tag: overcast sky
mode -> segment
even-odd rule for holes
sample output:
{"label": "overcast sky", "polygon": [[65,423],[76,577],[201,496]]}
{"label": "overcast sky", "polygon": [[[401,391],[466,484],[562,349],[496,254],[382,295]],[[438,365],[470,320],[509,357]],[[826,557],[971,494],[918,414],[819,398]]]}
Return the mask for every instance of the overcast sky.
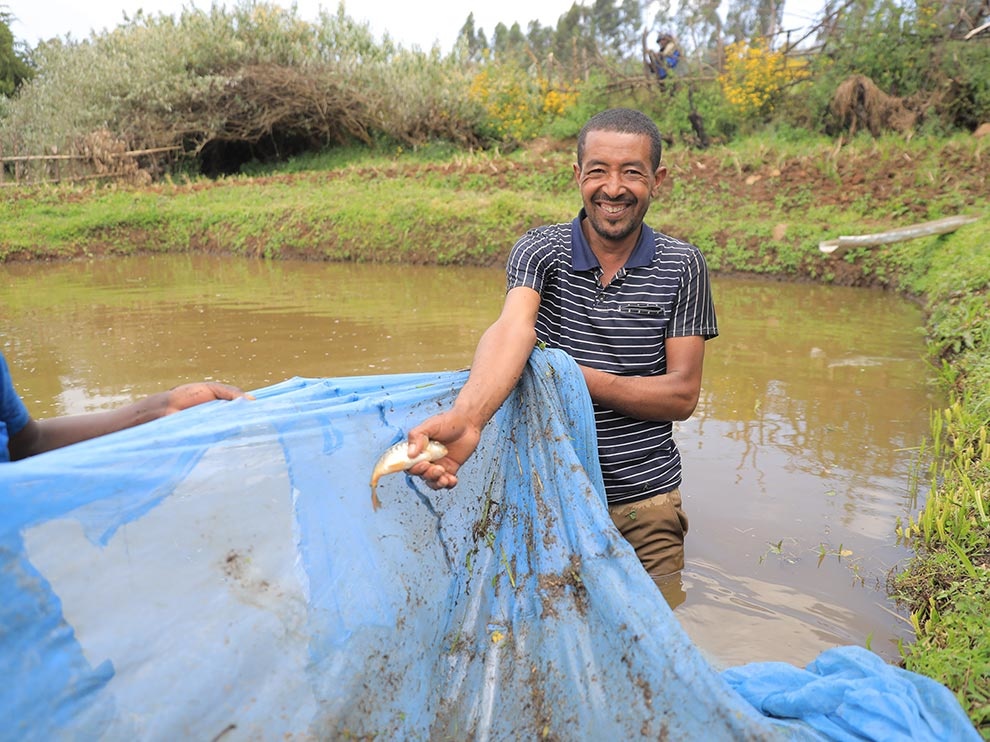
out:
{"label": "overcast sky", "polygon": [[[519,22],[524,31],[532,19],[544,26],[556,26],[559,17],[570,8],[575,0],[362,0],[344,3],[346,14],[355,20],[368,22],[373,33],[379,38],[386,32],[397,42],[408,49],[414,45],[426,50],[439,43],[443,52],[449,52],[468,14],[473,12],[476,28],[481,28],[489,38],[497,24]],[[6,7],[15,18],[11,28],[15,38],[34,46],[38,41],[70,34],[76,41],[87,38],[90,32],[113,28],[141,9],[150,14],[179,15],[184,7],[207,9],[213,4],[210,0],[0,0],[0,7]],[[335,13],[338,6],[337,0],[295,0],[299,16],[305,20],[315,20],[321,7]],[[796,8],[794,22],[806,23],[812,19],[824,0],[787,0],[787,6]],[[291,0],[275,3],[291,8]],[[793,28],[790,17],[784,24]],[[800,11],[805,6],[811,11]]]}
{"label": "overcast sky", "polygon": [[[450,50],[469,13],[474,12],[475,24],[489,36],[500,21],[509,26],[517,20],[524,30],[531,20],[537,20],[543,25],[555,26],[559,17],[570,8],[574,0],[434,0],[426,2],[414,0],[358,0],[344,4],[346,14],[356,20],[369,22],[372,32],[379,38],[385,31],[396,41],[407,48],[416,45],[425,50],[439,42],[444,53]],[[6,5],[16,20],[12,27],[15,38],[26,41],[33,46],[40,40],[71,33],[76,40],[87,38],[91,30],[110,29],[122,22],[126,12],[129,16],[142,9],[149,14],[179,15],[184,7],[207,9],[214,3],[205,0],[0,0],[0,6]],[[298,15],[305,20],[315,20],[321,7],[332,13],[338,8],[337,0],[296,0]],[[275,3],[287,8],[292,6],[291,0]],[[220,1],[219,5],[234,4]]]}

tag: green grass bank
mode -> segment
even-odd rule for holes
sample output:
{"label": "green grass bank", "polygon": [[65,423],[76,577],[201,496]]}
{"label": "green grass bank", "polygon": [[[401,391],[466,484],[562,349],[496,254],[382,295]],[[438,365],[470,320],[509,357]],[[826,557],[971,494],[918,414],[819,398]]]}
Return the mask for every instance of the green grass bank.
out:
{"label": "green grass bank", "polygon": [[[888,592],[909,608],[918,639],[903,649],[904,666],[939,680],[954,691],[982,736],[990,740],[990,634],[985,627],[990,605],[990,185],[987,181],[990,140],[963,135],[948,139],[857,139],[843,147],[828,139],[778,140],[760,137],[702,152],[674,148],[664,156],[670,174],[647,220],[652,226],[700,245],[714,273],[748,273],[792,281],[815,281],[884,288],[914,297],[925,307],[928,351],[949,403],[931,412],[931,437],[920,444],[917,486],[926,503],[914,518],[890,527],[913,546],[916,556],[888,581]],[[415,151],[340,150],[217,181],[179,175],[147,187],[119,184],[0,187],[0,261],[48,260],[149,251],[209,251],[252,258],[500,265],[517,236],[532,225],[572,219],[580,204],[571,169],[573,143],[541,140],[508,155],[425,148]],[[953,232],[849,251],[839,258],[821,253],[818,242],[839,236],[875,233],[960,214],[978,218]]]}

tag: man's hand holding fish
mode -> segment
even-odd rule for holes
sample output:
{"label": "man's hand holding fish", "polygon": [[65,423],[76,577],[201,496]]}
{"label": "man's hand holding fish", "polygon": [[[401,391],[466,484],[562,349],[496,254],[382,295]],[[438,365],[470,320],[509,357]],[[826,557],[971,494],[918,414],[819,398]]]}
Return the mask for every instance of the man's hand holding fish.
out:
{"label": "man's hand holding fish", "polygon": [[476,449],[480,439],[481,429],[471,423],[467,417],[459,413],[456,408],[451,411],[435,415],[409,431],[407,438],[410,445],[409,452],[411,459],[424,450],[430,439],[446,445],[447,455],[435,461],[421,461],[409,469],[409,474],[421,477],[431,489],[441,489],[455,487],[458,481],[456,474],[460,467]]}

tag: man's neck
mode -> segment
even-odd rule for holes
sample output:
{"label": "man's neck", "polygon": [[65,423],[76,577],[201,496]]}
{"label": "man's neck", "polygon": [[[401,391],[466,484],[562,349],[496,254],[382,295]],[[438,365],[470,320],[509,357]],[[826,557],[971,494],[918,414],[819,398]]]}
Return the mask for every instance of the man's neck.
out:
{"label": "man's neck", "polygon": [[633,234],[619,241],[608,240],[599,235],[591,226],[586,217],[581,223],[581,227],[589,248],[597,259],[603,271],[602,284],[607,285],[619,270],[624,266],[635,249],[642,231],[642,226]]}

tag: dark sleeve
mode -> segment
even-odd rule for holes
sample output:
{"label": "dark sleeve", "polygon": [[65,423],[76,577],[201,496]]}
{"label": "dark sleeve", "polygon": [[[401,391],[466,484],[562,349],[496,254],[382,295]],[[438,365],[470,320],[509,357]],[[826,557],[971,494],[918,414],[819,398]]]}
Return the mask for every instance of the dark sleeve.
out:
{"label": "dark sleeve", "polygon": [[506,291],[522,286],[530,288],[542,293],[551,256],[546,235],[543,229],[534,229],[529,231],[517,241],[510,252],[506,267]]}
{"label": "dark sleeve", "polygon": [[706,340],[718,336],[717,323],[708,268],[703,256],[697,248],[692,246],[685,256],[684,265],[679,293],[667,334],[668,337],[703,336]]}

